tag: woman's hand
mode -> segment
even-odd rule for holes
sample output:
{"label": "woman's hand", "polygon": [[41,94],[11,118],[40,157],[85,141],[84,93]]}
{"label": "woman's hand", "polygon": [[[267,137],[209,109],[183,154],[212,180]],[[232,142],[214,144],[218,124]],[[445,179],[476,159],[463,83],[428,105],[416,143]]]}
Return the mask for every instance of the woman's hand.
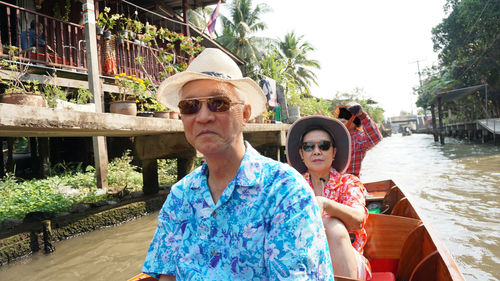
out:
{"label": "woman's hand", "polygon": [[327,197],[320,196],[316,196],[316,200],[320,210],[320,213],[322,213],[325,207],[325,202],[330,199],[325,198]]}

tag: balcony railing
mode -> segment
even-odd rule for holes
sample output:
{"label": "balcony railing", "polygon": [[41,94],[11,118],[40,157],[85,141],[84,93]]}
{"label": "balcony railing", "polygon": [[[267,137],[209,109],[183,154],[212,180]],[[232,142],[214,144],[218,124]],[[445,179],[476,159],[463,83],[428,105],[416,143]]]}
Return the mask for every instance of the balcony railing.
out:
{"label": "balcony railing", "polygon": [[[13,46],[18,48],[19,60],[39,65],[72,70],[87,73],[85,31],[83,26],[62,20],[8,3],[0,1],[0,10],[5,12],[6,17],[2,24],[0,31],[0,57],[8,57],[8,49]],[[157,74],[163,70],[163,66],[159,63],[157,58],[161,52],[158,48],[163,48],[166,43],[159,42],[156,49],[141,42],[129,40],[120,43],[114,39],[106,41],[103,36],[97,36],[100,75],[113,76],[119,73],[133,74],[142,78],[149,77],[158,82],[159,78]],[[128,7],[123,4],[112,8],[126,15],[132,10],[136,19],[143,17],[145,22],[153,23],[157,26],[172,28],[172,22],[168,23],[165,18],[153,13],[149,14],[143,9],[139,14],[135,12],[140,7]],[[173,51],[176,62],[188,62],[189,56],[183,53],[177,44]],[[113,66],[106,65],[106,59],[113,58]],[[41,24],[42,28],[30,28],[32,21],[35,27]],[[139,56],[142,63],[137,63]]]}

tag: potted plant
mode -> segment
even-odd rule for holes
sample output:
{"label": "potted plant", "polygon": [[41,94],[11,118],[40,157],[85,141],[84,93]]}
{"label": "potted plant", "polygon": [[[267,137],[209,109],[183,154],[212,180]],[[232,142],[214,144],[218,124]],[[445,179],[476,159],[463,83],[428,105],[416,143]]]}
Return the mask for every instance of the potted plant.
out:
{"label": "potted plant", "polygon": [[6,88],[4,92],[1,96],[1,101],[4,103],[24,105],[44,107],[46,106],[46,102],[44,99],[40,90],[38,81],[22,81],[21,79],[27,72],[29,65],[23,65],[18,63],[17,60],[18,48],[11,46],[8,52],[8,60],[4,60],[0,61],[1,72],[10,78],[6,79],[0,78],[0,83],[4,84]]}
{"label": "potted plant", "polygon": [[153,99],[152,102],[152,106],[154,113],[154,117],[167,118],[171,117],[170,116],[169,112],[166,106],[159,102],[155,99]]}
{"label": "potted plant", "polygon": [[147,82],[140,78],[136,78],[135,75],[127,76],[124,72],[119,75],[114,77],[115,79],[115,83],[119,89],[119,93],[112,95],[113,100],[110,105],[110,109],[111,113],[116,113],[120,114],[133,115],[135,116],[137,113],[137,108],[136,101],[138,97],[145,95],[147,88]]}
{"label": "potted plant", "polygon": [[140,33],[141,35],[144,26],[143,23],[137,20],[132,20],[131,24],[130,25],[130,31],[134,34],[133,39],[137,38]]}
{"label": "potted plant", "polygon": [[111,40],[112,38],[111,30],[112,30],[123,15],[121,14],[114,14],[110,15],[109,12],[110,12],[110,8],[109,7],[105,7],[103,12],[99,14],[97,22],[97,26],[102,27],[104,31],[103,33],[106,40]]}

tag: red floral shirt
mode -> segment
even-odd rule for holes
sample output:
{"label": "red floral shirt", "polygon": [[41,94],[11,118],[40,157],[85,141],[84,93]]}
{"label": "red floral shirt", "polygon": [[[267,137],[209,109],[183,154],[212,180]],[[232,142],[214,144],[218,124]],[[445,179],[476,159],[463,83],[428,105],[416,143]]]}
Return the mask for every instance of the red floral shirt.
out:
{"label": "red floral shirt", "polygon": [[[340,174],[332,167],[330,170],[330,177],[328,182],[324,188],[323,196],[337,202],[363,211],[365,215],[360,229],[348,232],[355,234],[356,237],[352,245],[359,253],[363,254],[363,248],[367,241],[367,234],[364,227],[368,216],[368,211],[365,205],[365,187],[357,177],[350,174]],[[309,171],[303,174],[303,176],[313,189],[313,186],[310,177]],[[323,217],[328,217],[327,213],[323,210]]]}

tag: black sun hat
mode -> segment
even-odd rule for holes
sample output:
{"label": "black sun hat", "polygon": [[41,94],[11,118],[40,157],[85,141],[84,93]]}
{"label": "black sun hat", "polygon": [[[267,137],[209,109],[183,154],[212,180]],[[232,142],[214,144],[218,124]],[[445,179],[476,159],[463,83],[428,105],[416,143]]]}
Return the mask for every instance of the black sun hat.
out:
{"label": "black sun hat", "polygon": [[351,155],[351,142],[349,132],[343,123],[336,119],[319,115],[311,115],[299,119],[293,123],[288,132],[286,146],[286,153],[288,164],[295,168],[299,173],[303,173],[308,170],[300,156],[299,151],[303,135],[312,128],[322,129],[329,133],[332,136],[336,146],[336,154],[332,166],[340,173],[344,173],[350,160]]}

